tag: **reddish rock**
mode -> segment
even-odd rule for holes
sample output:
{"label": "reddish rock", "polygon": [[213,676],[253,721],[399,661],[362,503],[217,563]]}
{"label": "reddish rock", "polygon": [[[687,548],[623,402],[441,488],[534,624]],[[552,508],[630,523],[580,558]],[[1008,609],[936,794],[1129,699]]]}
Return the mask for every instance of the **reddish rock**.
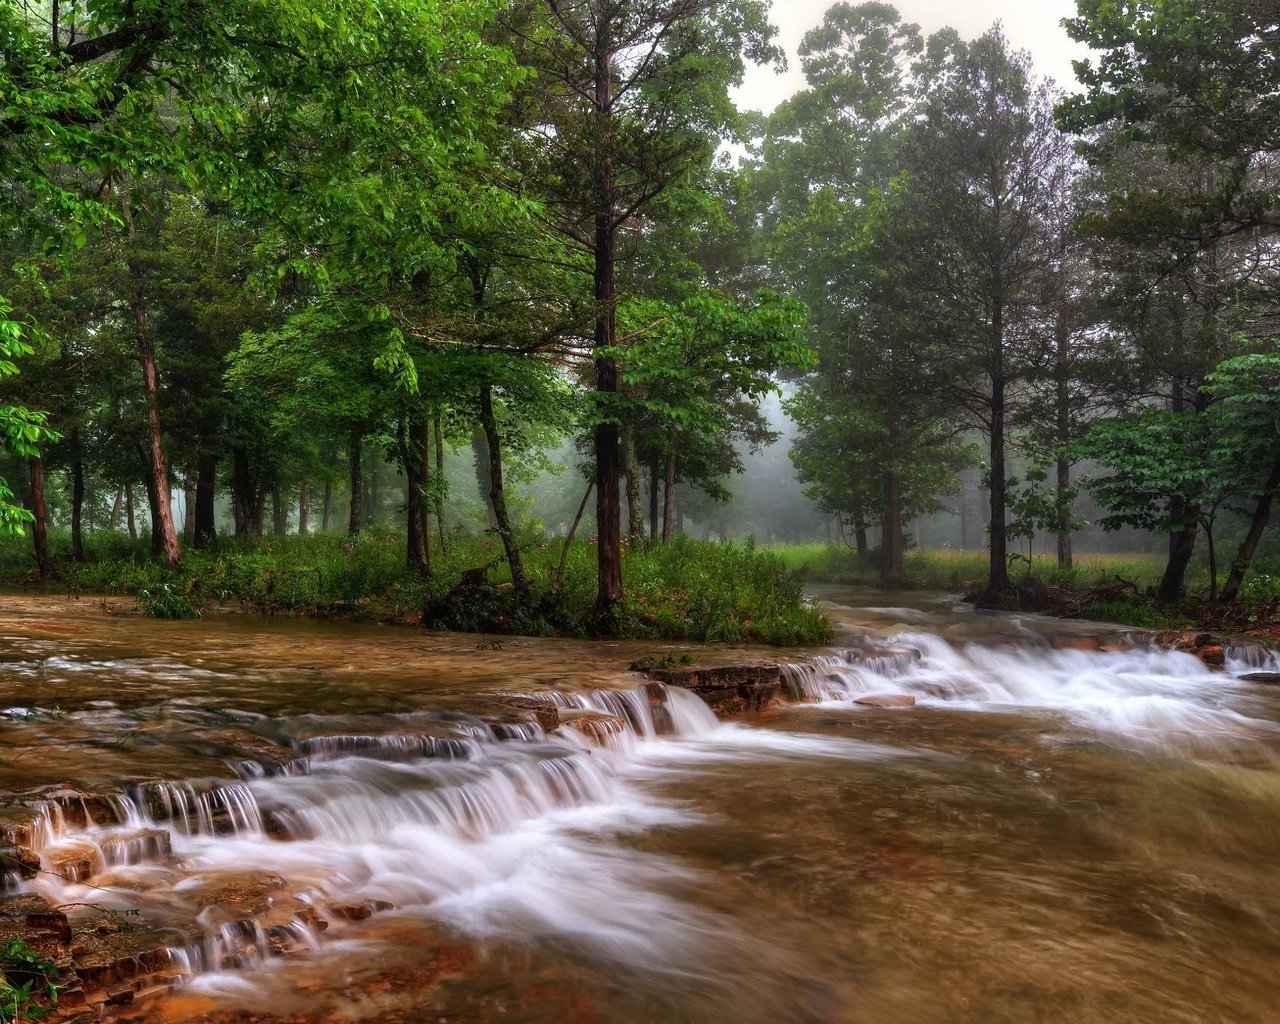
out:
{"label": "reddish rock", "polygon": [[92,844],[81,842],[65,842],[45,851],[43,857],[44,869],[69,881],[84,881],[96,873],[100,868],[98,851]]}
{"label": "reddish rock", "polygon": [[877,695],[873,694],[854,699],[856,704],[880,708],[902,708],[911,707],[916,704],[916,699],[913,695],[899,694],[883,694]]}
{"label": "reddish rock", "polygon": [[1206,665],[1217,666],[1222,666],[1225,662],[1225,652],[1223,647],[1218,644],[1205,644],[1197,649],[1196,653]]}
{"label": "reddish rock", "polygon": [[1078,637],[1059,636],[1052,639],[1052,646],[1057,649],[1065,649],[1091,651],[1098,651],[1103,648],[1099,638],[1090,636]]}
{"label": "reddish rock", "polygon": [[561,726],[576,730],[595,743],[600,744],[606,743],[610,737],[627,732],[627,723],[619,717],[598,711],[578,709],[562,709],[560,715]]}
{"label": "reddish rock", "polygon": [[762,711],[782,701],[783,693],[780,667],[771,663],[703,667],[697,666],[649,669],[647,674],[667,685],[679,687],[693,691],[705,701],[717,715],[724,717],[744,713]]}

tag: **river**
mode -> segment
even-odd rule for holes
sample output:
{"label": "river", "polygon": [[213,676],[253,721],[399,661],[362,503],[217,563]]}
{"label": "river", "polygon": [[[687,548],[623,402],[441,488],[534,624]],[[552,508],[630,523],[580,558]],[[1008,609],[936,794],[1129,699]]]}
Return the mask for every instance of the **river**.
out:
{"label": "river", "polygon": [[[92,602],[0,597],[0,805],[0,823],[38,812],[29,840],[41,855],[41,873],[0,872],[12,899],[36,892],[76,921],[76,942],[163,951],[132,979],[100,978],[111,1019],[150,1021],[451,1021],[919,1024],[1273,1023],[1280,1005],[1280,690],[1241,677],[1276,665],[1260,650],[1230,649],[1224,670],[1098,625],[976,612],[949,595],[821,589],[838,642],[811,656],[771,651],[798,702],[722,723],[690,692],[647,685],[626,665],[655,646],[466,636],[229,615],[172,624],[116,615]],[[855,703],[866,695],[915,698],[914,707],[878,708]],[[535,720],[548,704],[563,724],[548,733]]]}

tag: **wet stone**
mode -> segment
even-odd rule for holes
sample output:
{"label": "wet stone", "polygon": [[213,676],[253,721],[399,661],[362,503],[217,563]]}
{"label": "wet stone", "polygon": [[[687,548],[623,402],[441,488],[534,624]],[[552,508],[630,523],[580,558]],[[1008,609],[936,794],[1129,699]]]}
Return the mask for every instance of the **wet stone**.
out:
{"label": "wet stone", "polygon": [[93,876],[99,867],[98,852],[91,844],[79,842],[64,842],[53,848],[46,850],[43,857],[44,869],[69,881],[83,881]]}
{"label": "wet stone", "polygon": [[874,694],[860,697],[855,700],[856,704],[879,708],[902,708],[913,707],[916,703],[916,699],[913,695],[901,694]]}
{"label": "wet stone", "polygon": [[593,710],[563,709],[560,714],[561,726],[576,730],[597,744],[606,743],[611,737],[628,732],[628,724],[618,716]]}
{"label": "wet stone", "polygon": [[165,829],[140,829],[135,831],[106,838],[101,843],[103,858],[107,864],[115,866],[138,864],[145,861],[162,859],[171,855],[171,834]]}
{"label": "wet stone", "polygon": [[77,924],[72,950],[76,972],[90,991],[86,998],[93,1003],[96,990],[111,990],[122,982],[146,976],[165,969],[170,963],[169,944],[172,934],[148,929],[123,929],[100,934],[101,919]]}
{"label": "wet stone", "polygon": [[1244,681],[1258,684],[1271,685],[1280,685],[1280,673],[1274,672],[1263,672],[1252,672],[1239,677]]}
{"label": "wet stone", "polygon": [[92,825],[112,825],[118,822],[116,808],[112,799],[106,795],[91,793],[70,786],[42,793],[43,798],[57,804],[67,825],[83,828]]}
{"label": "wet stone", "polygon": [[740,665],[718,666],[686,666],[645,670],[649,676],[667,685],[690,690],[702,698],[719,717],[762,711],[782,701],[783,691],[780,666],[770,663],[755,663]]}
{"label": "wet stone", "polygon": [[307,764],[307,758],[294,749],[244,729],[225,729],[221,730],[205,730],[191,734],[190,744],[198,749],[203,749],[232,763],[242,775],[246,773],[241,769],[244,762],[257,767],[255,771],[250,770],[247,774],[263,774],[270,775],[285,774]]}

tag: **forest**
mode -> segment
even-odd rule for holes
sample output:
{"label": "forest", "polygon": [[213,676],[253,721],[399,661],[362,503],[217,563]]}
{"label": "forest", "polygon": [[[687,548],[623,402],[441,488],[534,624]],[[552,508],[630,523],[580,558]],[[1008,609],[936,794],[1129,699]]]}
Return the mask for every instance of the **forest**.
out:
{"label": "forest", "polygon": [[[769,114],[738,109],[733,97],[747,66],[784,64],[766,0],[155,0],[4,0],[0,5],[0,365],[4,443],[0,567],[6,582],[138,595],[154,615],[187,616],[207,602],[247,601],[260,608],[412,618],[453,628],[815,643],[830,629],[806,598],[783,540],[830,540],[819,560],[844,559],[883,584],[911,582],[912,522],[966,511],[962,480],[981,488],[981,604],[1016,607],[1034,568],[1022,545],[1053,537],[1057,578],[1097,584],[1073,569],[1077,533],[1122,530],[1162,556],[1149,585],[1121,579],[1136,602],[1275,605],[1269,523],[1280,476],[1280,349],[1277,345],[1280,112],[1280,11],[1249,0],[1080,0],[1066,31],[1090,50],[1073,83],[1044,81],[996,25],[972,41],[949,29],[926,35],[888,3],[835,3],[804,36],[798,55],[806,86]],[[736,529],[733,496],[747,462],[779,444],[778,394],[787,423],[789,465],[769,464],[812,502],[780,538],[767,519]],[[681,538],[690,519],[713,539]]]}

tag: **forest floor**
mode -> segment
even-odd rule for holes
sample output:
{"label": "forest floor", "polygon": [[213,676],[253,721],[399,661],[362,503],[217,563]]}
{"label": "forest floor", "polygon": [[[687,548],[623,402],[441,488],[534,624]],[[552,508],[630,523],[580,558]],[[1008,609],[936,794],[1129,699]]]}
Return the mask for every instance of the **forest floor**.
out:
{"label": "forest floor", "polygon": [[[1164,568],[1162,558],[1141,554],[1092,554],[1077,557],[1071,571],[1059,571],[1052,557],[1018,558],[1011,572],[1014,590],[1006,607],[1050,615],[1112,622],[1152,629],[1198,629],[1253,637],[1280,644],[1280,576],[1262,570],[1246,578],[1241,600],[1228,604],[1209,600],[1208,571],[1202,567],[1189,571],[1186,598],[1176,602],[1159,602],[1152,594]],[[921,550],[909,551],[904,560],[907,587],[956,591],[974,599],[984,590],[988,577],[985,551]],[[784,545],[770,548],[790,567],[815,582],[873,586],[880,584],[878,567],[841,544]]]}
{"label": "forest floor", "polygon": [[504,634],[584,636],[605,635],[629,639],[807,646],[828,642],[832,627],[804,593],[802,580],[781,557],[749,543],[706,543],[679,537],[673,544],[624,552],[625,611],[603,628],[591,616],[595,597],[596,549],[592,540],[576,540],[565,553],[563,541],[532,535],[520,540],[530,592],[517,593],[497,539],[486,535],[450,537],[446,551],[435,550],[429,576],[407,566],[404,535],[368,533],[355,538],[335,534],[260,538],[251,543],[223,539],[207,550],[189,549],[177,570],[151,556],[147,544],[115,533],[87,535],[84,561],[71,560],[69,535],[56,531],[51,539],[56,572],[43,580],[37,573],[28,538],[0,538],[0,585],[57,593],[131,597],[139,610],[155,618],[190,618],[211,607],[237,608],[261,613],[419,624],[435,628]]}

